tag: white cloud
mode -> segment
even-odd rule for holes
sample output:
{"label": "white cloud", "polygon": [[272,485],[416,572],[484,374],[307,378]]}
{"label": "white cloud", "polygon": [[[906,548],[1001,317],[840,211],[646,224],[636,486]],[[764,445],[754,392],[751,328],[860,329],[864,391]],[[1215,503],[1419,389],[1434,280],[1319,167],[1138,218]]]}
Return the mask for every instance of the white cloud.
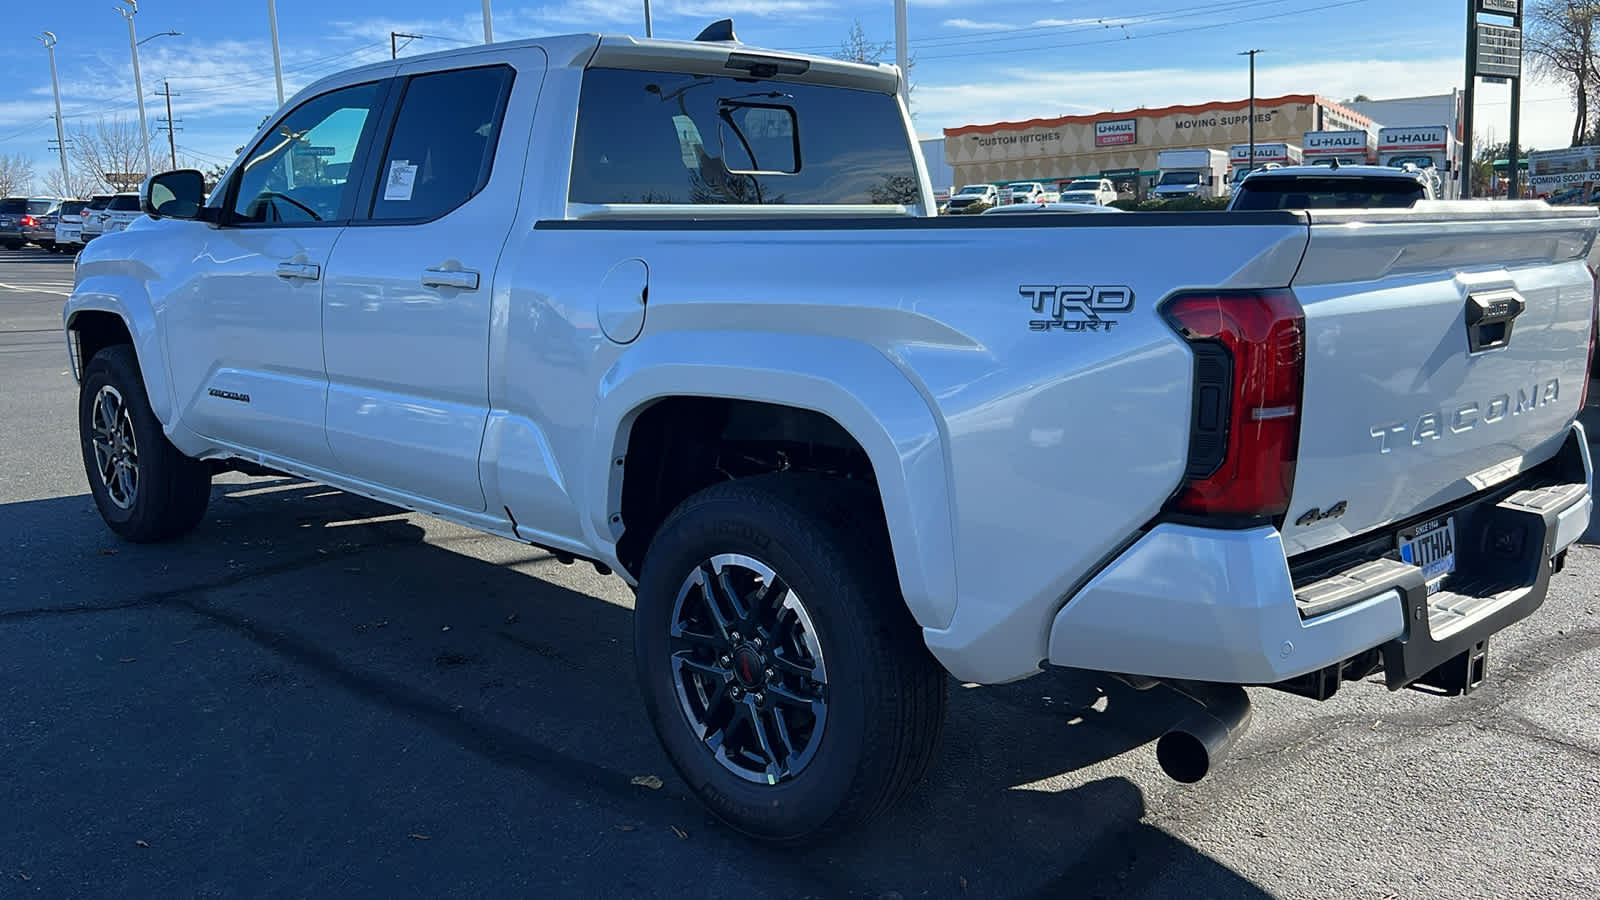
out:
{"label": "white cloud", "polygon": [[[1089,71],[994,68],[968,79],[943,82],[924,74],[915,96],[916,120],[920,133],[936,135],[946,127],[1118,110],[1243,99],[1248,95],[1248,82],[1243,66],[1224,68],[1154,68],[1113,71],[1098,69]],[[1461,64],[1456,56],[1417,60],[1352,60],[1257,67],[1257,96],[1264,96],[1314,92],[1337,101],[1363,93],[1378,99],[1446,93],[1460,84]],[[1530,81],[1524,89],[1521,143],[1542,148],[1566,146],[1571,132],[1573,109],[1566,93],[1559,85]],[[1476,131],[1481,138],[1492,132],[1504,141],[1509,131],[1509,91],[1505,86],[1483,85],[1479,88]]]}
{"label": "white cloud", "polygon": [[954,18],[941,22],[946,27],[964,30],[1001,31],[1017,28],[1010,23],[977,21],[965,18]]}

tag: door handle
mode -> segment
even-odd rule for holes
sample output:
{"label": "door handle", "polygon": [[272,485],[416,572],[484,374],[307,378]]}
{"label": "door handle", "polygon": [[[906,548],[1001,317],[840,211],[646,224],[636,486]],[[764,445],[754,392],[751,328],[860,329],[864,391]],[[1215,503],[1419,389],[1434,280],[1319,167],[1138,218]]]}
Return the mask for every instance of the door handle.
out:
{"label": "door handle", "polygon": [[312,281],[320,279],[320,266],[315,264],[297,263],[279,263],[276,267],[276,274],[280,277],[288,279],[298,279]]}
{"label": "door handle", "polygon": [[473,291],[479,289],[479,272],[472,270],[447,270],[436,266],[424,269],[421,279],[422,286],[437,288],[451,288]]}

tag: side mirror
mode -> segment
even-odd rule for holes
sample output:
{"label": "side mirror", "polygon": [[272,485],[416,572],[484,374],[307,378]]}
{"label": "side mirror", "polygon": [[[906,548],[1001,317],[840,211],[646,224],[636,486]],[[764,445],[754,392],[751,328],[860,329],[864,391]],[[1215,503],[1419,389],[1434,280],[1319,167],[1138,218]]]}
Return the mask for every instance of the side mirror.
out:
{"label": "side mirror", "polygon": [[143,212],[155,218],[200,219],[206,198],[204,176],[200,171],[191,168],[161,173],[146,179],[140,186],[140,207]]}

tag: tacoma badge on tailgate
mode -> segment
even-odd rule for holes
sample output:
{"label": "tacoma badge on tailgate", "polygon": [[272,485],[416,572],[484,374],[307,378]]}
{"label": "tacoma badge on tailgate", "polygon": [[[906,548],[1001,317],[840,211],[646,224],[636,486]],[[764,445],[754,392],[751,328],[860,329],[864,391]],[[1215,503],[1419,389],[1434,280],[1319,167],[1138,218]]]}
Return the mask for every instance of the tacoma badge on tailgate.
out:
{"label": "tacoma badge on tailgate", "polygon": [[1050,285],[1019,285],[1019,294],[1030,303],[1032,310],[1037,313],[1049,312],[1051,318],[1030,320],[1030,330],[1037,331],[1061,330],[1067,332],[1109,332],[1118,322],[1105,317],[1130,313],[1134,306],[1134,293],[1128,286]]}

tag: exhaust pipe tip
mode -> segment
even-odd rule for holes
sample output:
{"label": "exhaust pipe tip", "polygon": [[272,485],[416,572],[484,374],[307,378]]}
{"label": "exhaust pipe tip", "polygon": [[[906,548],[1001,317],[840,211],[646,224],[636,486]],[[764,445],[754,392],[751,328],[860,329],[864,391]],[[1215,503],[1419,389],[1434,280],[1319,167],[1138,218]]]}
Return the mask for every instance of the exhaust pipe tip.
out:
{"label": "exhaust pipe tip", "polygon": [[1182,720],[1159,739],[1156,747],[1157,760],[1165,774],[1179,783],[1190,784],[1199,782],[1224,759],[1248,723],[1251,715],[1250,701],[1243,688],[1236,685],[1181,686],[1181,691],[1200,704],[1200,708]]}

